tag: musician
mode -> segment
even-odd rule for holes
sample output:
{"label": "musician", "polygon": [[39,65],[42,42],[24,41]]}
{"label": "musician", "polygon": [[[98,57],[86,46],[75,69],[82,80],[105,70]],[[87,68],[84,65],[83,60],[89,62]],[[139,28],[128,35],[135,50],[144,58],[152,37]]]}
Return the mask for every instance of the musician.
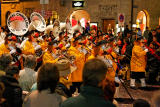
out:
{"label": "musician", "polygon": [[80,87],[82,80],[82,70],[85,62],[85,58],[84,53],[82,53],[78,50],[79,44],[78,46],[78,41],[72,41],[71,43],[71,47],[69,48],[67,54],[68,52],[69,56],[74,56],[75,58],[75,59],[74,63],[77,68],[76,70],[69,75],[69,81],[72,82],[73,86],[71,87],[72,93],[76,90],[77,87],[79,92],[80,88]]}
{"label": "musician", "polygon": [[105,55],[105,59],[106,59],[108,64],[109,70],[106,77],[107,77],[107,79],[111,81],[115,81],[116,72],[117,68],[117,62],[118,56],[117,55],[113,50],[113,45],[110,45],[108,49],[106,50],[107,54]]}
{"label": "musician", "polygon": [[136,88],[135,84],[135,80],[138,79],[140,79],[141,83],[141,87],[146,87],[145,78],[146,61],[146,54],[148,51],[148,49],[143,49],[142,45],[143,47],[142,41],[142,37],[138,37],[135,43],[134,42],[134,46],[132,50],[132,55],[130,65],[131,63],[131,76],[130,83],[130,87],[134,89]]}
{"label": "musician", "polygon": [[93,59],[97,57],[98,57],[100,50],[100,46],[94,46],[92,43],[92,48],[91,55],[89,56],[87,60]]}
{"label": "musician", "polygon": [[47,48],[48,46],[47,38],[47,35],[43,35],[42,38],[43,39],[39,44],[41,47],[44,52]]}
{"label": "musician", "polygon": [[23,50],[23,54],[28,55],[32,54],[33,56],[35,53],[34,47],[32,43],[33,41],[33,36],[32,38],[33,32],[29,32],[28,35],[28,40],[24,43]]}
{"label": "musician", "polygon": [[0,45],[0,56],[3,54],[9,54],[10,52],[10,50],[8,46],[9,43],[8,38],[8,34],[5,38],[5,42]]}
{"label": "musician", "polygon": [[49,42],[47,51],[45,52],[42,59],[43,59],[43,63],[45,64],[46,63],[55,63],[58,59],[55,54],[56,52],[55,48],[53,46],[53,42]]}

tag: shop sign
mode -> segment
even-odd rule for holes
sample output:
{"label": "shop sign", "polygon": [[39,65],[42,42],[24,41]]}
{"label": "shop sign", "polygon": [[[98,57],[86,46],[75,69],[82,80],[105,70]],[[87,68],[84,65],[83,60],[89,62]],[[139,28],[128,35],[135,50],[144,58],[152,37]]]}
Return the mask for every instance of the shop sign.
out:
{"label": "shop sign", "polygon": [[84,1],[72,1],[72,7],[84,7]]}
{"label": "shop sign", "polygon": [[120,27],[123,27],[124,26],[125,18],[124,14],[120,13],[118,16],[118,23]]}
{"label": "shop sign", "polygon": [[29,22],[27,17],[23,14],[19,12],[15,12],[13,13],[9,16],[7,21],[7,25],[9,29],[13,34],[21,36],[27,33],[29,26]]}

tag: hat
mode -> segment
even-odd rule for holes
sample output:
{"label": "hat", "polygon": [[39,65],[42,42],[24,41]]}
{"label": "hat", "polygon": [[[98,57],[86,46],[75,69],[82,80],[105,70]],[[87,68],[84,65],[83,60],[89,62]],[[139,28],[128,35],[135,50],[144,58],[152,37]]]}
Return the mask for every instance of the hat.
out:
{"label": "hat", "polygon": [[60,58],[56,63],[57,66],[60,74],[60,76],[68,76],[69,74],[77,69],[76,67],[70,66],[70,64],[69,60],[68,60],[65,58]]}
{"label": "hat", "polygon": [[33,49],[37,50],[42,48],[40,47],[42,46],[38,45]]}
{"label": "hat", "polygon": [[14,41],[16,41],[17,37],[16,39],[16,36],[12,36],[11,39]]}

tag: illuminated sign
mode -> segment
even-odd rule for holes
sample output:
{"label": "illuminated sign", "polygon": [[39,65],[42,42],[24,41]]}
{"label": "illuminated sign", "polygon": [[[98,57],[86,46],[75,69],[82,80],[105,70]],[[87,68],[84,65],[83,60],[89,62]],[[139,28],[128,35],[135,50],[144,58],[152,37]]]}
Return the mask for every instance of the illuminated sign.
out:
{"label": "illuminated sign", "polygon": [[72,1],[72,7],[84,7],[84,1]]}

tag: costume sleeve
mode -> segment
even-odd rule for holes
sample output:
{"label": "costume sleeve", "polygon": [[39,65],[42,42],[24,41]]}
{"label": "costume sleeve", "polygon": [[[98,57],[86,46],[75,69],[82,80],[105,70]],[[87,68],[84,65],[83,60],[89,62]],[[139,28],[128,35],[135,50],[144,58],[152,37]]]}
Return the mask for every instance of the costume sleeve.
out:
{"label": "costume sleeve", "polygon": [[141,49],[141,47],[135,47],[133,51],[136,56],[139,57],[146,55],[146,52]]}

